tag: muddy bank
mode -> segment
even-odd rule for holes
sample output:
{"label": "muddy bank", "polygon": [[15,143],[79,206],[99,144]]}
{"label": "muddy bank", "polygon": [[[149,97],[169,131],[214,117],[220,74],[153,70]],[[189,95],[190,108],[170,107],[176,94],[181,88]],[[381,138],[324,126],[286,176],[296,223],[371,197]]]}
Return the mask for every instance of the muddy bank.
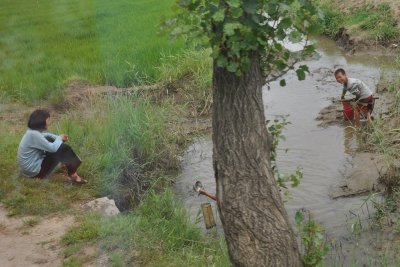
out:
{"label": "muddy bank", "polygon": [[378,42],[373,40],[364,39],[355,35],[347,28],[341,28],[337,34],[333,38],[337,45],[345,50],[347,54],[354,55],[369,55],[373,56],[386,55],[397,55],[400,51],[400,46],[398,40],[393,40],[383,43]]}
{"label": "muddy bank", "polygon": [[[331,98],[330,100],[331,104],[325,107],[321,110],[315,120],[320,121],[319,126],[326,127],[334,125],[338,125],[346,127],[349,126],[354,126],[354,121],[349,121],[344,119],[343,108],[342,102],[337,98]],[[379,98],[375,100],[374,112],[373,110],[372,116],[375,118],[385,118],[389,113],[390,106],[393,104],[393,97],[388,93],[375,93],[374,96]]]}
{"label": "muddy bank", "polygon": [[386,0],[382,1],[374,0],[353,0],[347,1],[337,0],[327,1],[321,0],[319,1],[326,16],[325,26],[324,31],[327,36],[333,39],[339,47],[343,48],[349,55],[397,55],[400,51],[400,7],[397,0]]}
{"label": "muddy bank", "polygon": [[386,165],[382,156],[376,154],[363,152],[361,153],[356,153],[350,160],[350,166],[344,170],[343,177],[344,178],[342,182],[337,189],[333,189],[333,192],[329,195],[334,199],[341,197],[347,197],[373,192],[383,192],[386,188],[380,183],[380,179],[385,175],[387,170]]}

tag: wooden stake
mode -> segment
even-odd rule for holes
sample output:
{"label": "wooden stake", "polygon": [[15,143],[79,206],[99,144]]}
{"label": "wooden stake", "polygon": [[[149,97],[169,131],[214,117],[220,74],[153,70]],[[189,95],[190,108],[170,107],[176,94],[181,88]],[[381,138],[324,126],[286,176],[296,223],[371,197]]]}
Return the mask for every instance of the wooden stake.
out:
{"label": "wooden stake", "polygon": [[206,227],[206,229],[210,229],[216,226],[215,220],[213,214],[212,208],[210,203],[204,203],[200,205],[203,213],[204,222]]}

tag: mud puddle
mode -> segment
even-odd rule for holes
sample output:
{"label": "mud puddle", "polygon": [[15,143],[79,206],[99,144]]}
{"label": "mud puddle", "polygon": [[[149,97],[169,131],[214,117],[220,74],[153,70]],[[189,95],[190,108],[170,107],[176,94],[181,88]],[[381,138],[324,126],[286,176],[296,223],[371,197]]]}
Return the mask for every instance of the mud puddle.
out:
{"label": "mud puddle", "polygon": [[[290,196],[286,205],[289,216],[293,220],[296,210],[303,209],[309,210],[317,221],[323,225],[330,240],[334,240],[333,248],[327,258],[327,262],[346,266],[351,263],[357,265],[370,264],[376,249],[369,245],[371,240],[377,240],[376,236],[367,232],[359,237],[351,235],[352,221],[355,216],[362,221],[366,221],[371,215],[372,209],[365,204],[366,195],[358,195],[346,198],[333,198],[332,194],[342,186],[345,177],[354,165],[353,156],[357,147],[356,137],[344,125],[333,123],[328,124],[321,128],[320,121],[316,120],[322,110],[332,104],[332,98],[340,98],[341,86],[334,80],[333,73],[336,68],[343,67],[351,77],[356,77],[363,80],[373,89],[380,79],[381,67],[386,58],[346,56],[332,41],[325,39],[318,39],[318,51],[320,55],[319,59],[312,59],[305,62],[310,67],[310,74],[305,81],[299,82],[294,74],[288,74],[286,78],[287,87],[280,87],[278,83],[272,83],[269,91],[266,87],[263,94],[267,119],[272,120],[277,117],[289,115],[288,119],[290,123],[284,132],[286,139],[279,144],[278,165],[280,172],[286,174],[294,172],[297,167],[302,167],[305,176],[297,188],[290,189]],[[183,161],[183,171],[173,188],[177,195],[183,202],[195,221],[199,221],[199,226],[204,227],[199,210],[201,203],[211,201],[202,196],[198,196],[192,189],[194,183],[198,180],[202,182],[207,191],[214,193],[216,189],[212,165],[212,144],[211,137],[207,136],[200,139],[189,147]],[[214,202],[214,214],[218,216]],[[223,230],[219,222],[217,229]]]}

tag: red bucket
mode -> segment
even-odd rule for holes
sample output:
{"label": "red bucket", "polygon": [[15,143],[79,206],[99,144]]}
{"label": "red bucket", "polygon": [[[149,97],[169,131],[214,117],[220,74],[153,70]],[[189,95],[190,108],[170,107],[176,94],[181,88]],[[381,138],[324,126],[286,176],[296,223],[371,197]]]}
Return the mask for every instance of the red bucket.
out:
{"label": "red bucket", "polygon": [[350,103],[348,102],[342,102],[343,106],[343,116],[345,120],[354,120],[354,109]]}

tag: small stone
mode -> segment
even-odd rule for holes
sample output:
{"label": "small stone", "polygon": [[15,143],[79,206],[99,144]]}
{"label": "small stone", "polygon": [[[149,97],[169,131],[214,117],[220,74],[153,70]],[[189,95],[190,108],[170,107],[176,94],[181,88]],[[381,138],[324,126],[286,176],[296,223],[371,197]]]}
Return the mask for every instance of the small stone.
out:
{"label": "small stone", "polygon": [[35,264],[39,264],[40,265],[48,263],[48,260],[46,259],[36,259],[34,262]]}

